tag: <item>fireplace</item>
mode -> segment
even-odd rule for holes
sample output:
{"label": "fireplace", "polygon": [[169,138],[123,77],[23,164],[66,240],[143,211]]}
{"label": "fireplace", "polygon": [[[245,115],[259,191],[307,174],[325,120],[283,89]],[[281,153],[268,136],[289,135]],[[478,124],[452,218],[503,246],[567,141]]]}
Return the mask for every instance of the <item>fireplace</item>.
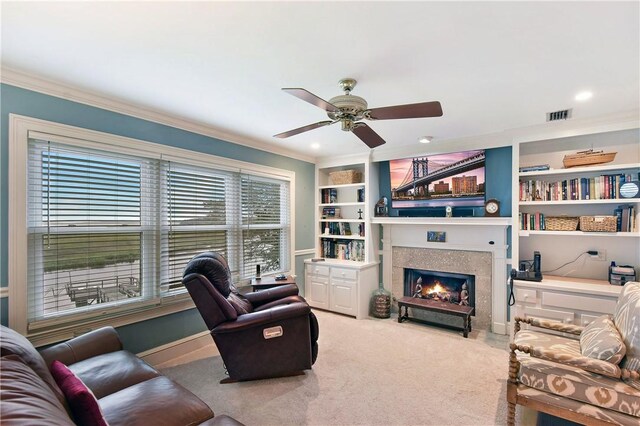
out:
{"label": "fireplace", "polygon": [[475,307],[475,276],[467,274],[455,273],[408,268],[404,268],[404,296],[411,297],[434,300],[459,305]]}

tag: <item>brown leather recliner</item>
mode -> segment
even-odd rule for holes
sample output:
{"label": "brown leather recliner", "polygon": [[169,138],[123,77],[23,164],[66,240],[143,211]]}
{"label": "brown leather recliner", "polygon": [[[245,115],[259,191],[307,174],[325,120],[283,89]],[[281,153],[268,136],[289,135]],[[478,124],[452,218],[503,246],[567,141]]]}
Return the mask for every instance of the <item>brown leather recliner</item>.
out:
{"label": "brown leather recliner", "polygon": [[218,253],[206,252],[192,258],[184,269],[183,282],[210,331],[230,376],[221,383],[303,374],[303,370],[310,369],[317,356],[318,322],[305,299],[298,295],[298,287],[293,284],[241,295],[232,283],[231,274],[225,258]]}

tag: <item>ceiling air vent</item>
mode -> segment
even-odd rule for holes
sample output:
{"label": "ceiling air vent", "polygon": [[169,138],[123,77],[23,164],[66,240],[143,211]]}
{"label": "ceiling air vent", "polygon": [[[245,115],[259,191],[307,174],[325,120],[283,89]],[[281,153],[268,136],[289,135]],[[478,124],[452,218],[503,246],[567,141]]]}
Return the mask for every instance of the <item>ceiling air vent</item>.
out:
{"label": "ceiling air vent", "polygon": [[572,109],[565,109],[567,110],[563,110],[547,113],[546,116],[546,121],[548,122],[561,120],[565,120],[571,118]]}

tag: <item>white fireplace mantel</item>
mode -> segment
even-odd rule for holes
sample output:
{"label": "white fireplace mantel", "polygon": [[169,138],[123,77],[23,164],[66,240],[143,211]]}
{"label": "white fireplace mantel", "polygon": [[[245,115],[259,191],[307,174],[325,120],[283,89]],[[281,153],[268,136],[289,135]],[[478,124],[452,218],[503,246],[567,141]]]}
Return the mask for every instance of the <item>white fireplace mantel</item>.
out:
{"label": "white fireplace mantel", "polygon": [[[390,284],[393,280],[392,273],[392,247],[406,247],[487,252],[492,252],[492,276],[491,280],[492,300],[492,308],[491,330],[497,334],[507,334],[507,288],[508,282],[507,259],[507,252],[509,247],[507,241],[507,228],[511,225],[512,219],[508,217],[489,218],[477,217],[434,218],[376,217],[371,222],[383,225],[383,247],[382,251],[383,259],[383,281],[387,290],[391,291]],[[446,232],[446,242],[427,242],[427,231],[435,231]]]}

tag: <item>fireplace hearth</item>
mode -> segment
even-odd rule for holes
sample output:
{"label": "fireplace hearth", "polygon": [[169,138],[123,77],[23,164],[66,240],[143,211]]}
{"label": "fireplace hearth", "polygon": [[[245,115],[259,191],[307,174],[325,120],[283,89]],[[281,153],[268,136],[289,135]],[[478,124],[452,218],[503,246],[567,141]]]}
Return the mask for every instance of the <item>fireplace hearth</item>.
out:
{"label": "fireplace hearth", "polygon": [[475,307],[475,276],[466,274],[455,273],[408,268],[404,268],[404,296],[420,299],[431,300],[449,303],[453,305]]}

